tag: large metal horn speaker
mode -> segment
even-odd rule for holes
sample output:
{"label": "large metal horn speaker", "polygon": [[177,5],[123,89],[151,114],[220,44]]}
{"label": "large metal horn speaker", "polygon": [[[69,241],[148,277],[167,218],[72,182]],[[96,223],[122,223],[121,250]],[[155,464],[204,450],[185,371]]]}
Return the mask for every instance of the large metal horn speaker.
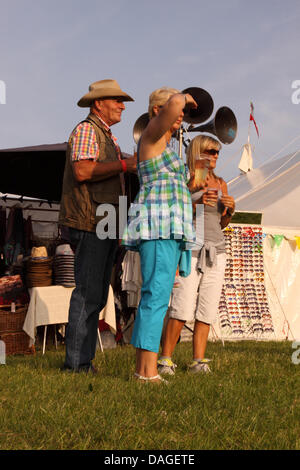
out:
{"label": "large metal horn speaker", "polygon": [[215,117],[207,123],[200,126],[195,127],[191,126],[188,128],[188,132],[207,132],[215,135],[221,142],[225,144],[229,144],[233,142],[236,136],[237,132],[237,121],[235,116],[233,112],[230,108],[226,107],[222,107],[217,110]]}
{"label": "large metal horn speaker", "polygon": [[141,115],[136,121],[133,128],[133,137],[136,144],[137,144],[144,130],[147,126],[149,122],[149,114],[147,113],[145,113]]}
{"label": "large metal horn speaker", "polygon": [[193,124],[198,124],[203,122],[207,120],[211,115],[213,111],[214,105],[213,99],[208,92],[201,88],[195,87],[190,87],[182,91],[182,93],[187,93],[191,95],[194,99],[198,105],[196,109],[194,109],[187,107],[183,120],[188,123]]}

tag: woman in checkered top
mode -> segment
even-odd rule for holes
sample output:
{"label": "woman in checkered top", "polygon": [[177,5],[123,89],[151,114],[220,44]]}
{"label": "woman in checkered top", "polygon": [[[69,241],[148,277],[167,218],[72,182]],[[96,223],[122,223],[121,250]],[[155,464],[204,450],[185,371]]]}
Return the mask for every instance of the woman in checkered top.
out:
{"label": "woman in checkered top", "polygon": [[142,382],[155,382],[159,383],[164,380],[157,373],[157,358],[164,318],[166,313],[180,257],[187,248],[189,243],[195,242],[195,234],[192,221],[193,217],[191,199],[187,185],[188,179],[184,163],[175,151],[170,148],[169,144],[173,133],[180,128],[186,106],[196,108],[197,104],[191,95],[181,93],[174,89],[164,87],[153,92],[149,99],[149,114],[150,120],[141,137],[138,146],[138,171],[140,190],[129,211],[129,218],[122,242],[128,249],[139,250],[143,283],[141,291],[141,298],[136,317],[131,343],[137,348],[135,377]]}

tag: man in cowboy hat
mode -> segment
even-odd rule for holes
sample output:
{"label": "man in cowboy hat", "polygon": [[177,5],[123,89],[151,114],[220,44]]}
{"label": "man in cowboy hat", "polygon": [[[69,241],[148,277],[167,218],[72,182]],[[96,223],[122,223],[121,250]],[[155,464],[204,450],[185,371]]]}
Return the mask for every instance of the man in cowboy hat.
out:
{"label": "man in cowboy hat", "polygon": [[90,84],[89,91],[78,102],[78,107],[90,107],[90,112],[86,119],[79,123],[71,133],[68,144],[60,210],[59,224],[68,227],[70,242],[75,252],[75,280],[76,286],[72,293],[69,311],[69,320],[66,331],[66,355],[64,369],[95,372],[92,362],[96,348],[99,314],[106,304],[115,252],[118,245],[118,240],[108,238],[101,240],[97,237],[96,226],[99,219],[96,215],[97,207],[101,204],[113,204],[117,209],[120,195],[124,194],[124,172],[136,172],[136,159],[132,157],[124,160],[114,137],[109,127],[121,121],[121,115],[125,108],[124,101],[135,101],[122,90],[115,80],[107,79]]}

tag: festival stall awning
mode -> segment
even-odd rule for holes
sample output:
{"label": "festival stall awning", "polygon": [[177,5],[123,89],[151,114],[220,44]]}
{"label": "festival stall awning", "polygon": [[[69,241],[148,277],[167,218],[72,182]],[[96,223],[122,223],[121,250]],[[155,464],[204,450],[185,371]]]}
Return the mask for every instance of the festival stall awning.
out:
{"label": "festival stall awning", "polygon": [[[26,197],[30,197],[59,203],[61,199],[61,195],[67,145],[67,141],[63,143],[16,148],[0,150],[0,193],[8,193]],[[133,192],[133,198],[137,191],[137,176],[128,174],[126,177],[126,182],[129,186],[129,193]],[[124,158],[132,157],[132,155],[122,152]]]}
{"label": "festival stall awning", "polygon": [[0,150],[0,192],[14,194],[46,200],[54,202],[59,202],[61,197],[62,184],[65,162],[65,154],[67,146],[66,142],[62,143]]}

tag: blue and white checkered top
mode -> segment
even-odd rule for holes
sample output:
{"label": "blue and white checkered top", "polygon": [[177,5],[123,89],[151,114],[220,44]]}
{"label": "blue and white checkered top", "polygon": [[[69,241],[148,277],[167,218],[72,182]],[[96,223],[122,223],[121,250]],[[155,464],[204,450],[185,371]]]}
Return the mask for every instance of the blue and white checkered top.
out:
{"label": "blue and white checkered top", "polygon": [[129,209],[127,226],[124,231],[122,243],[129,249],[138,249],[138,245],[142,240],[165,239],[178,239],[184,242],[184,249],[189,249],[188,244],[195,242],[195,231],[193,225],[193,215],[191,197],[187,185],[189,175],[184,163],[177,153],[168,146],[161,154],[148,160],[137,163],[137,166],[140,188],[139,192]]}

